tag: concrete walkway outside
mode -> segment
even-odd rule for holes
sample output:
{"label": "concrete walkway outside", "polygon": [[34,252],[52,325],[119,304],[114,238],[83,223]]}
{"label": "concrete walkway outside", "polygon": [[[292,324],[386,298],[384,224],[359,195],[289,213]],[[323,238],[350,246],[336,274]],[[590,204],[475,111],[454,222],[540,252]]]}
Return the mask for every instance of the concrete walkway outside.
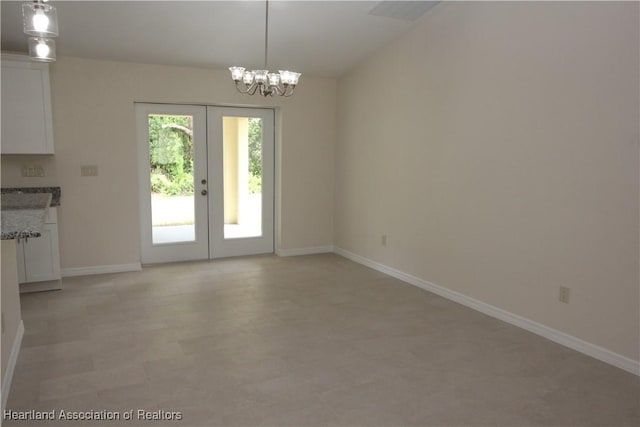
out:
{"label": "concrete walkway outside", "polygon": [[[158,194],[152,194],[152,222],[153,244],[195,241],[194,212],[194,196],[165,196]],[[248,209],[252,214],[247,222],[239,224],[224,224],[224,234],[226,239],[261,236],[261,224],[260,193],[249,196],[250,205]]]}

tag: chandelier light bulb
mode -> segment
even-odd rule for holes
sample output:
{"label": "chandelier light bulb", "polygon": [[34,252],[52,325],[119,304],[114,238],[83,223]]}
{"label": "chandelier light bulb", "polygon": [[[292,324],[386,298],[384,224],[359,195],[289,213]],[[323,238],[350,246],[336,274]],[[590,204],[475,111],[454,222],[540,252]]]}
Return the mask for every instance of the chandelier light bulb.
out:
{"label": "chandelier light bulb", "polygon": [[280,75],[277,73],[269,73],[268,76],[269,85],[272,86],[278,86],[280,83]]}
{"label": "chandelier light bulb", "polygon": [[242,80],[245,85],[250,86],[254,81],[255,72],[254,71],[246,70],[248,71],[244,71]]}
{"label": "chandelier light bulb", "polygon": [[268,76],[268,70],[255,70],[255,79],[256,83],[261,84],[266,84],[267,82]]}
{"label": "chandelier light bulb", "polygon": [[47,44],[42,41],[40,41],[36,46],[36,53],[39,58],[47,58],[50,52],[50,48],[47,45]]}
{"label": "chandelier light bulb", "polygon": [[33,27],[37,32],[44,33],[47,29],[49,25],[49,18],[47,17],[42,9],[37,9],[34,14],[32,19],[33,23]]}

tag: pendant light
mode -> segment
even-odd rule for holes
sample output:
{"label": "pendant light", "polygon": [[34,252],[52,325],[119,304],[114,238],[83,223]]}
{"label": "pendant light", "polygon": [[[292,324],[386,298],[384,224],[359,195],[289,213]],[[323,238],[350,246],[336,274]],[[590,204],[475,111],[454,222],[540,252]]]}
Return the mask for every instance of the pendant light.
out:
{"label": "pendant light", "polygon": [[56,49],[55,42],[52,37],[58,37],[58,24],[56,7],[46,4],[47,0],[36,0],[31,3],[22,4],[23,24],[24,33],[30,36],[28,40],[30,57],[34,60],[44,62],[52,62],[56,60]]}
{"label": "pendant light", "polygon": [[265,28],[264,69],[258,70],[248,70],[243,67],[234,66],[229,68],[233,80],[238,91],[244,94],[253,95],[257,93],[263,96],[281,96],[288,97],[292,96],[301,74],[293,71],[281,70],[277,73],[272,73],[267,69],[268,49],[269,0],[265,1]]}

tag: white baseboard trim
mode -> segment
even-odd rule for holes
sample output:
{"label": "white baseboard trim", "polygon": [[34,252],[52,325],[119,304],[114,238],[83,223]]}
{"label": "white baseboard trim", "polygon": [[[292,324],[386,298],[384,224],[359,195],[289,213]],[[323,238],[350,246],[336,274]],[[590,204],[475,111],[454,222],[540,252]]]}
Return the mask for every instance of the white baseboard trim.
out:
{"label": "white baseboard trim", "polygon": [[19,285],[19,290],[21,294],[24,293],[40,292],[45,291],[58,290],[62,289],[61,282],[60,278],[57,280],[51,281],[35,282],[23,283]]}
{"label": "white baseboard trim", "polygon": [[326,253],[330,253],[334,252],[334,246],[322,246],[320,247],[297,248],[293,249],[280,249],[276,250],[276,254],[281,257],[308,255]]}
{"label": "white baseboard trim", "polygon": [[13,376],[24,333],[24,322],[21,320],[18,327],[16,335],[14,339],[8,363],[0,392],[1,396],[1,404],[2,414],[4,412],[10,391]]}
{"label": "white baseboard trim", "polygon": [[640,362],[626,357],[599,346],[531,320],[483,302],[409,274],[353,253],[341,248],[336,247],[333,251],[337,254],[356,262],[453,301],[526,330],[577,351],[636,375],[640,376]]}
{"label": "white baseboard trim", "polygon": [[141,263],[133,263],[129,264],[109,265],[72,268],[62,268],[62,277],[70,277],[90,275],[94,275],[125,272],[137,271],[141,270]]}

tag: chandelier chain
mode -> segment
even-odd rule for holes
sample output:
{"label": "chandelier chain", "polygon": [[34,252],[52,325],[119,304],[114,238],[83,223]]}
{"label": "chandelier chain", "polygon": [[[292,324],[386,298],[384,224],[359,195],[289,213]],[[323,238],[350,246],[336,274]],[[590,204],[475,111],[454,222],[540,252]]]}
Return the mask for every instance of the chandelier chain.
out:
{"label": "chandelier chain", "polygon": [[269,0],[266,0],[265,3],[265,49],[264,66],[264,70],[269,69],[267,68],[268,48],[268,33],[269,11]]}

